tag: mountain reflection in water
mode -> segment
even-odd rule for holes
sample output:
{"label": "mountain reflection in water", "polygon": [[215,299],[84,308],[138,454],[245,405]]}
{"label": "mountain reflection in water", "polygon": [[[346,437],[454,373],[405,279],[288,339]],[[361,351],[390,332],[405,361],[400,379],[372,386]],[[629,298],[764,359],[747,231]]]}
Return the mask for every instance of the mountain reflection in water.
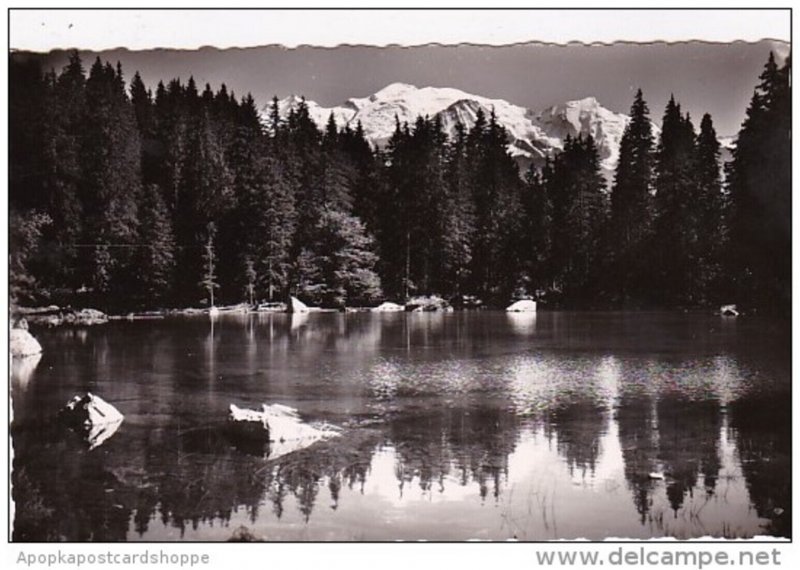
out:
{"label": "mountain reflection in water", "polygon": [[[45,349],[40,360],[12,367],[14,540],[226,540],[240,524],[267,540],[519,539],[602,538],[791,536],[789,323],[753,318],[730,322],[713,316],[663,313],[544,313],[524,315],[484,312],[444,314],[398,314],[222,315],[219,319],[177,318],[153,322],[114,323],[96,328],[35,330]],[[272,461],[264,450],[243,449],[222,435],[228,404],[256,407],[262,402],[291,405],[306,418],[343,426],[343,435]],[[72,395],[89,389],[118,407],[126,419],[115,435],[93,450],[51,421],[55,413]]]}

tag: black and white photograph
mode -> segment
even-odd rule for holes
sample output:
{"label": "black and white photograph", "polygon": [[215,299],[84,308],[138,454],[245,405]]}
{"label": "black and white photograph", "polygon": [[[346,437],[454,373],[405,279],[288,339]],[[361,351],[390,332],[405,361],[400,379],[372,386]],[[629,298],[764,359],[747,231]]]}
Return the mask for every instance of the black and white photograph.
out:
{"label": "black and white photograph", "polygon": [[[790,10],[339,10],[26,10],[8,10],[7,161],[8,502],[10,542],[496,542],[705,540],[789,542],[792,538],[792,123]],[[397,33],[427,19],[441,21],[441,35],[400,42]],[[668,37],[659,22],[684,20],[686,37]],[[739,22],[722,40],[699,24]],[[130,33],[97,41],[104,22]],[[146,34],[156,20],[175,26],[175,34]],[[450,34],[484,26],[490,40]],[[337,25],[373,35],[336,37]],[[501,41],[504,21],[522,33]],[[176,45],[189,30],[198,43]]]}

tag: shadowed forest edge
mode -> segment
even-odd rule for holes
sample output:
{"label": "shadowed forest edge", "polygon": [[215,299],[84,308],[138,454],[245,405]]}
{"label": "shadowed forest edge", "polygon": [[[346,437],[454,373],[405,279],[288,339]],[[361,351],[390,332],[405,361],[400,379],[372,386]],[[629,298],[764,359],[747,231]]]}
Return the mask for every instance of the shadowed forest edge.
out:
{"label": "shadowed forest edge", "polygon": [[529,297],[554,307],[703,307],[730,301],[751,309],[786,311],[791,299],[791,149],[790,58],[780,65],[771,54],[758,81],[730,163],[720,164],[720,147],[710,115],[703,115],[698,130],[673,97],[666,108],[656,137],[642,91],[636,94],[621,143],[619,164],[610,184],[602,177],[596,143],[591,137],[567,138],[562,152],[523,173],[507,150],[508,135],[493,115],[479,114],[473,127],[448,138],[439,120],[420,116],[413,125],[399,123],[385,148],[371,148],[359,124],[339,129],[332,118],[321,132],[303,103],[281,118],[276,98],[267,117],[261,117],[250,94],[238,99],[222,85],[216,92],[176,78],[149,91],[137,73],[126,86],[122,68],[96,60],[87,74],[76,52],[61,72],[41,70],[36,60],[10,55],[10,292],[13,303],[96,306],[112,312],[205,304],[286,300],[290,294],[315,305],[341,308],[434,293],[447,298],[478,298],[490,306]]}

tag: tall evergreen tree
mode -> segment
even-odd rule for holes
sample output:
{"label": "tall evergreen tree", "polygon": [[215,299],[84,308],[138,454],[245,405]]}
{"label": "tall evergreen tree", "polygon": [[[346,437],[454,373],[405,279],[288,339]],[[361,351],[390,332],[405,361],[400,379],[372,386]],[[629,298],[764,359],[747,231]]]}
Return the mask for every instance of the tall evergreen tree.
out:
{"label": "tall evergreen tree", "polygon": [[651,287],[659,304],[670,306],[677,304],[693,304],[698,300],[701,286],[699,272],[697,187],[694,167],[695,163],[695,137],[693,125],[688,115],[682,115],[680,107],[672,97],[668,102],[662,123],[662,130],[655,158],[655,196],[656,216],[651,259],[653,263],[651,274],[653,281]]}
{"label": "tall evergreen tree", "polygon": [[255,206],[260,214],[255,227],[257,233],[256,246],[253,253],[264,293],[271,302],[279,298],[285,298],[289,292],[292,269],[292,251],[297,221],[294,195],[292,191],[291,181],[288,177],[283,164],[274,158],[266,158],[262,161],[259,177],[259,190]]}
{"label": "tall evergreen tree", "polygon": [[136,243],[138,221],[137,208],[141,186],[141,151],[139,133],[133,108],[127,96],[120,66],[115,69],[108,63],[104,64],[97,58],[86,81],[86,121],[83,131],[82,160],[85,170],[82,197],[85,226],[84,238],[87,244],[94,245],[93,254],[87,261],[87,274],[98,302],[107,303],[134,293],[131,289],[136,271],[132,263],[132,244]]}
{"label": "tall evergreen tree", "polygon": [[726,239],[723,223],[724,209],[720,163],[720,146],[711,116],[705,113],[701,121],[700,132],[697,138],[694,179],[697,186],[696,199],[698,234],[696,255],[699,263],[699,281],[701,297],[702,302],[723,302],[724,298],[720,296],[723,245]]}
{"label": "tall evergreen tree", "polygon": [[415,286],[411,277],[411,243],[415,220],[414,211],[413,191],[406,177],[412,166],[411,143],[411,134],[407,124],[402,124],[395,116],[395,129],[387,144],[384,154],[386,166],[384,171],[385,183],[381,186],[383,207],[379,212],[378,218],[380,229],[379,236],[382,255],[380,270],[385,290],[389,296],[405,300],[414,292]]}
{"label": "tall evergreen tree", "polygon": [[153,303],[164,303],[171,299],[175,266],[175,244],[171,220],[169,213],[160,190],[155,184],[150,184],[144,189],[139,206],[138,253],[133,257],[139,283],[138,297],[142,307],[152,306]]}
{"label": "tall evergreen tree", "polygon": [[203,273],[199,284],[206,292],[208,296],[209,307],[215,307],[214,291],[220,287],[217,281],[216,266],[216,259],[215,244],[216,228],[214,222],[209,222],[206,231],[206,239],[203,248],[202,260],[203,262]]}
{"label": "tall evergreen tree", "polygon": [[611,253],[613,257],[610,270],[613,288],[619,301],[623,303],[640,300],[645,294],[646,268],[643,264],[645,241],[650,229],[651,217],[651,198],[653,167],[653,136],[648,107],[639,88],[636,94],[620,144],[619,158],[611,193]]}
{"label": "tall evergreen tree", "polygon": [[256,271],[254,262],[252,258],[248,256],[245,260],[244,273],[245,273],[246,283],[245,290],[247,301],[252,307],[255,304],[256,286],[258,276]]}
{"label": "tall evergreen tree", "polygon": [[378,212],[384,205],[380,203],[381,168],[383,167],[367,140],[362,124],[358,121],[355,129],[351,129],[347,124],[340,134],[339,140],[343,151],[349,159],[353,169],[353,177],[350,181],[350,191],[352,202],[352,213],[363,221],[370,233],[377,235],[379,228]]}
{"label": "tall evergreen tree", "polygon": [[83,65],[77,51],[70,53],[69,62],[57,78],[52,74],[47,82],[44,104],[43,152],[44,156],[43,189],[46,196],[46,208],[53,222],[45,231],[45,238],[50,255],[42,273],[54,292],[54,300],[61,302],[69,299],[80,286],[86,282],[86,277],[79,267],[80,249],[75,246],[82,241],[86,220],[81,196],[82,188],[85,178],[81,157],[87,110],[85,86],[86,80]]}
{"label": "tall evergreen tree", "polygon": [[487,299],[507,299],[520,284],[521,272],[517,239],[520,227],[520,192],[521,182],[517,166],[507,151],[507,134],[492,109],[488,122],[483,113],[479,111],[476,121],[467,138],[467,154],[470,167],[470,179],[476,215],[471,274],[473,291]]}
{"label": "tall evergreen tree", "polygon": [[137,71],[131,81],[129,90],[131,103],[134,110],[141,142],[141,168],[143,185],[158,182],[158,173],[157,166],[161,150],[156,139],[156,129],[154,104],[152,94],[146,87],[138,71]]}
{"label": "tall evergreen tree", "polygon": [[530,294],[536,291],[545,289],[549,283],[547,264],[550,255],[551,207],[544,176],[532,163],[525,176],[522,204],[525,215],[521,242],[523,246],[523,257],[525,264],[526,292]]}
{"label": "tall evergreen tree", "polygon": [[742,304],[773,310],[785,310],[791,303],[791,104],[790,89],[791,58],[780,68],[771,53],[747,110],[747,116],[738,135],[728,180],[731,205],[728,248],[726,266],[735,297]]}
{"label": "tall evergreen tree", "polygon": [[468,173],[466,131],[460,123],[456,127],[456,133],[448,152],[446,170],[446,184],[442,201],[438,238],[440,242],[437,265],[440,271],[439,285],[441,292],[458,296],[468,292],[473,245],[475,238],[475,213]]}
{"label": "tall evergreen tree", "polygon": [[597,148],[591,136],[575,138],[567,136],[563,151],[554,160],[552,173],[548,178],[547,194],[552,197],[552,254],[551,261],[556,289],[562,293],[566,299],[578,299],[587,297],[596,281],[597,265],[601,231],[604,226],[606,211],[604,188],[605,183],[601,175]]}
{"label": "tall evergreen tree", "polygon": [[225,217],[233,206],[232,176],[225,155],[225,151],[218,137],[218,127],[209,109],[202,109],[193,119],[194,127],[187,131],[188,140],[181,181],[178,191],[178,200],[173,208],[176,236],[181,247],[178,259],[178,287],[180,292],[189,299],[204,269],[197,251],[206,241],[208,224],[213,223],[218,231],[220,221]]}

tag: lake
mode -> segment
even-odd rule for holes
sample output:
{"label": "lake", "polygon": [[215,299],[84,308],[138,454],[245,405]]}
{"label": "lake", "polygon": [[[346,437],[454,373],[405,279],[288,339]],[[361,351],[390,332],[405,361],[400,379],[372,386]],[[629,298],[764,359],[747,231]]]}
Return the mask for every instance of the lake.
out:
{"label": "lake", "polygon": [[[413,314],[342,313],[223,315],[123,322],[84,328],[31,329],[44,347],[43,356],[14,361],[12,368],[14,540],[129,541],[226,541],[241,525],[264,540],[523,540],[631,538],[791,536],[791,328],[789,320],[682,313],[562,312],[515,314],[487,311]],[[296,408],[304,419],[340,425],[342,435],[271,460],[267,450],[242,447],[221,435],[230,403],[247,408],[276,402]],[[126,416],[118,432],[93,450],[54,418],[72,395],[89,390],[115,405]]]}

